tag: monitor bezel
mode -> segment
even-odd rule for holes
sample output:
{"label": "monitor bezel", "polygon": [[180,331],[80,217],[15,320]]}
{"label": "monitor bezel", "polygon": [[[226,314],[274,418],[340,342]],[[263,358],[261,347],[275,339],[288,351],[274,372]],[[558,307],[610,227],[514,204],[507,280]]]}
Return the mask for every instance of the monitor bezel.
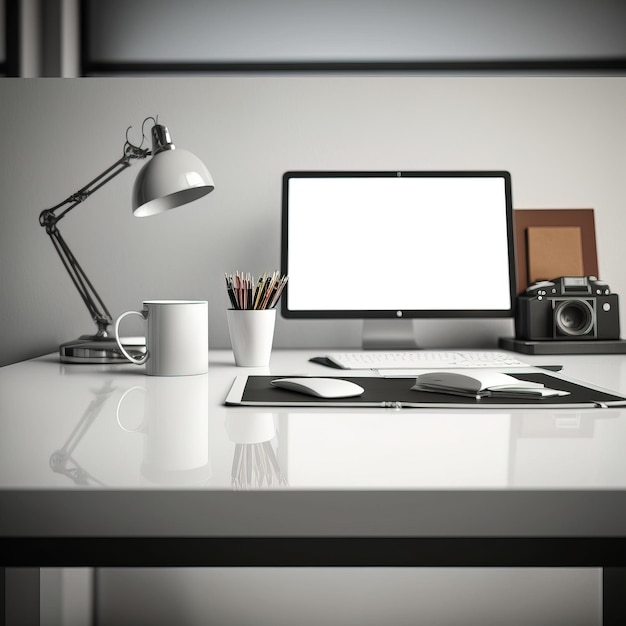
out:
{"label": "monitor bezel", "polygon": [[[314,170],[295,170],[285,172],[282,179],[281,238],[281,271],[284,276],[289,274],[288,260],[289,242],[289,204],[288,199],[289,181],[295,178],[402,177],[480,177],[503,178],[505,185],[506,217],[508,257],[509,291],[510,308],[495,310],[488,309],[456,310],[445,309],[401,310],[299,310],[288,309],[289,280],[281,298],[281,315],[288,319],[426,319],[448,318],[463,319],[488,318],[512,318],[514,314],[516,291],[516,271],[511,177],[510,172],[503,170]],[[476,277],[476,289],[489,288]]]}

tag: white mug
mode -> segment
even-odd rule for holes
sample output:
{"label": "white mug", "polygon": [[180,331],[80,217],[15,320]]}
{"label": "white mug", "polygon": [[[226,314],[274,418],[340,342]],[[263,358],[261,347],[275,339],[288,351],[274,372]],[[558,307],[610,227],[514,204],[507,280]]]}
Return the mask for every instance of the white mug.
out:
{"label": "white mug", "polygon": [[[115,337],[121,353],[130,361],[138,365],[146,364],[146,374],[154,376],[179,376],[203,374],[208,372],[208,301],[154,300],[144,302],[142,311],[128,311],[120,315],[115,324]],[[146,344],[146,353],[138,358],[128,354],[121,342],[119,332],[120,323],[127,315],[136,315],[147,321]]]}

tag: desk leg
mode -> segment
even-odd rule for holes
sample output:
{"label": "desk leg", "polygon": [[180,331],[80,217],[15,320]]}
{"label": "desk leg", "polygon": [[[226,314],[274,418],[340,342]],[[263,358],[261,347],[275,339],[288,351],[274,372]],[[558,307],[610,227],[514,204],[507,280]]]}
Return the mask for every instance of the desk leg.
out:
{"label": "desk leg", "polygon": [[40,606],[39,602],[40,586],[40,570],[36,568],[2,568],[2,587],[3,595],[0,618],[0,626],[7,626],[38,625],[40,621]]}
{"label": "desk leg", "polygon": [[603,570],[603,626],[623,626],[626,622],[626,568],[622,567],[605,567]]}

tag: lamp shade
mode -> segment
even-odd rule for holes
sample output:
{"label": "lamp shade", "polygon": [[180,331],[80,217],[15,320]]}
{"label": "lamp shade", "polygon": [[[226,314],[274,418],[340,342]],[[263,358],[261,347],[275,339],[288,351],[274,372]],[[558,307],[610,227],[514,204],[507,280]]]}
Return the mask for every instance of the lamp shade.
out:
{"label": "lamp shade", "polygon": [[138,217],[150,216],[176,207],[195,200],[211,192],[214,188],[214,183],[210,173],[201,160],[192,153],[185,150],[176,149],[170,144],[167,148],[156,153],[143,167],[135,180],[132,198],[132,207],[134,215]]}

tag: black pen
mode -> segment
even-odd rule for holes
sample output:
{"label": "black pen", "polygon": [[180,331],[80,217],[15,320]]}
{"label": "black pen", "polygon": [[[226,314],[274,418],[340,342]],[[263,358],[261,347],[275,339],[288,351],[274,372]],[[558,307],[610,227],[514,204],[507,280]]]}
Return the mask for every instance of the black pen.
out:
{"label": "black pen", "polygon": [[232,308],[236,309],[239,308],[237,304],[233,289],[232,283],[229,279],[227,275],[225,273],[225,279],[226,283],[227,291],[231,304]]}

